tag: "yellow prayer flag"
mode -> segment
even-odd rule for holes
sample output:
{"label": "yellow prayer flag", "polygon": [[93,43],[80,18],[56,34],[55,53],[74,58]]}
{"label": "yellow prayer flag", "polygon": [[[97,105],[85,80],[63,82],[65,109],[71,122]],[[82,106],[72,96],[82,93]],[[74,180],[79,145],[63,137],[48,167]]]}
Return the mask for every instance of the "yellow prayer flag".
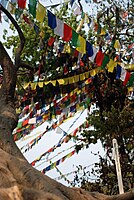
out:
{"label": "yellow prayer flag", "polygon": [[100,35],[105,35],[106,33],[107,32],[103,29],[105,28],[101,28],[101,32]]}
{"label": "yellow prayer flag", "polygon": [[36,90],[37,82],[33,82],[35,83],[31,83],[31,88],[32,90]]}
{"label": "yellow prayer flag", "polygon": [[96,71],[94,69],[90,71],[90,74],[91,76],[95,76],[96,75]]}
{"label": "yellow prayer flag", "polygon": [[30,82],[29,82],[25,84],[23,88],[26,89],[29,85],[30,84],[32,83]]}
{"label": "yellow prayer flag", "polygon": [[46,85],[50,83],[52,81],[45,81],[44,84]]}
{"label": "yellow prayer flag", "polygon": [[74,77],[70,77],[69,80],[69,84],[75,83],[74,82]]}
{"label": "yellow prayer flag", "polygon": [[43,5],[38,2],[38,4],[36,12],[36,18],[38,21],[43,22],[46,14],[46,9]]}
{"label": "yellow prayer flag", "polygon": [[115,49],[121,49],[121,46],[119,40],[116,40],[114,46]]}
{"label": "yellow prayer flag", "polygon": [[75,75],[74,78],[75,83],[79,81],[79,75]]}
{"label": "yellow prayer flag", "polygon": [[68,78],[64,78],[64,85],[68,85],[69,81],[69,79]]}
{"label": "yellow prayer flag", "polygon": [[85,78],[88,78],[89,76],[89,71],[87,72],[85,72]]}
{"label": "yellow prayer flag", "polygon": [[38,85],[41,89],[43,86],[43,82],[38,82]]}
{"label": "yellow prayer flag", "polygon": [[114,66],[115,68],[117,64],[114,60],[110,59],[109,63],[107,65],[108,72],[113,72],[114,68]]}
{"label": "yellow prayer flag", "polygon": [[67,42],[64,46],[63,53],[71,53],[71,49],[69,44]]}
{"label": "yellow prayer flag", "polygon": [[80,46],[76,48],[76,50],[84,54],[86,53],[86,41],[84,37],[83,39],[83,37],[79,35],[78,39],[80,44]]}
{"label": "yellow prayer flag", "polygon": [[50,82],[53,84],[51,85],[56,86],[56,80],[54,80]]}
{"label": "yellow prayer flag", "polygon": [[81,81],[85,80],[85,76],[84,73],[82,74],[80,74],[80,81]]}
{"label": "yellow prayer flag", "polygon": [[63,80],[65,79],[59,79],[57,80],[60,85],[63,85],[65,81]]}

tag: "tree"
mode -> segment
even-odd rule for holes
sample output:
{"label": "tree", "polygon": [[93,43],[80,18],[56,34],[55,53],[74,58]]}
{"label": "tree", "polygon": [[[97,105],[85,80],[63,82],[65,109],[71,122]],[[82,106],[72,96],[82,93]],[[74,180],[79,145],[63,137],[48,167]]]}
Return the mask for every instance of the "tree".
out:
{"label": "tree", "polygon": [[117,182],[117,178],[115,164],[112,153],[113,144],[112,143],[112,139],[117,139],[119,147],[120,162],[121,164],[122,177],[125,191],[129,191],[133,186],[133,143],[132,145],[134,128],[133,121],[133,114],[134,110],[130,107],[125,107],[121,112],[119,109],[112,107],[111,111],[103,112],[104,120],[100,119],[100,114],[96,111],[88,117],[89,125],[94,126],[94,130],[84,130],[82,135],[87,143],[88,144],[92,143],[96,143],[99,138],[106,152],[106,156],[104,158],[98,153],[100,159],[100,163],[96,163],[92,171],[89,175],[93,175],[97,178],[93,183],[88,181],[88,174],[84,173],[84,177],[83,175],[80,182],[80,178],[78,178],[79,184],[81,183],[81,187],[92,191],[96,186],[97,190],[106,194],[114,194],[118,193],[118,187]]}
{"label": "tree", "polygon": [[133,199],[134,195],[133,193],[108,197],[101,194],[95,193],[91,193],[91,194],[80,189],[68,188],[43,175],[39,172],[32,168],[20,152],[13,140],[12,133],[17,124],[17,116],[15,110],[15,90],[17,78],[17,73],[20,67],[23,69],[25,67],[29,67],[21,61],[21,54],[23,50],[25,43],[25,38],[20,28],[17,23],[7,10],[0,4],[0,10],[6,14],[11,21],[15,27],[18,33],[20,41],[19,40],[19,45],[15,52],[15,57],[14,64],[5,49],[2,43],[0,41],[0,64],[2,68],[3,75],[3,79],[2,84],[0,91],[0,152],[1,156],[0,171],[0,193],[1,199],[37,199],[72,199],[70,200],[77,199],[111,199],[129,199],[129,200]]}

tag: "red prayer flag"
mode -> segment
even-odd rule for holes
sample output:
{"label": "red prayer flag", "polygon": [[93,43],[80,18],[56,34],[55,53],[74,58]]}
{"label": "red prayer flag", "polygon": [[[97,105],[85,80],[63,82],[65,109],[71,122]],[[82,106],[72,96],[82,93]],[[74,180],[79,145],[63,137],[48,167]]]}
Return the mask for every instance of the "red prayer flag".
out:
{"label": "red prayer flag", "polygon": [[27,119],[23,121],[22,126],[26,126],[27,125],[29,120]]}
{"label": "red prayer flag", "polygon": [[98,51],[96,55],[95,62],[97,65],[97,66],[101,66],[102,64],[102,62],[104,58],[104,53],[102,51]]}
{"label": "red prayer flag", "polygon": [[64,35],[62,39],[65,41],[67,41],[67,42],[71,40],[72,38],[72,28],[68,26],[68,25],[64,23]]}
{"label": "red prayer flag", "polygon": [[126,85],[129,80],[131,76],[130,72],[127,71],[126,74],[125,79],[123,83],[123,85]]}
{"label": "red prayer flag", "polygon": [[31,24],[29,19],[27,18],[28,17],[23,14],[23,18],[26,23]]}
{"label": "red prayer flag", "polygon": [[24,9],[26,6],[26,0],[18,0],[18,6],[19,8]]}
{"label": "red prayer flag", "polygon": [[51,36],[48,41],[48,45],[51,46],[52,46],[55,40],[55,38]]}

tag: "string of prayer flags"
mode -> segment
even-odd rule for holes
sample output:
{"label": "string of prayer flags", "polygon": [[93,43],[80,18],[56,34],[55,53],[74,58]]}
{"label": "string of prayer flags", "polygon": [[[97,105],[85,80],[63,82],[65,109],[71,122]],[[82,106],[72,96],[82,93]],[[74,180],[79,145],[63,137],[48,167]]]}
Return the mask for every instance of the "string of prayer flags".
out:
{"label": "string of prayer flags", "polygon": [[46,14],[46,9],[43,5],[38,2],[37,8],[36,11],[36,19],[41,22],[43,22]]}
{"label": "string of prayer flags", "polygon": [[18,6],[19,8],[24,9],[26,6],[26,0],[18,0]]}
{"label": "string of prayer flags", "polygon": [[48,25],[51,29],[55,29],[57,25],[56,17],[53,13],[48,10],[47,12],[48,20]]}
{"label": "string of prayer flags", "polygon": [[29,0],[29,2],[28,6],[30,14],[32,14],[33,17],[36,18],[36,10],[37,0]]}
{"label": "string of prayer flags", "polygon": [[118,64],[116,68],[116,79],[119,79],[123,81],[123,85],[126,85],[129,80],[131,76],[130,72],[129,72],[123,68]]}
{"label": "string of prayer flags", "polygon": [[73,150],[73,151],[62,158],[53,163],[42,170],[43,175],[44,174],[48,171],[55,168],[57,166],[61,163],[65,161],[66,159],[71,157],[72,156],[76,153],[76,150]]}

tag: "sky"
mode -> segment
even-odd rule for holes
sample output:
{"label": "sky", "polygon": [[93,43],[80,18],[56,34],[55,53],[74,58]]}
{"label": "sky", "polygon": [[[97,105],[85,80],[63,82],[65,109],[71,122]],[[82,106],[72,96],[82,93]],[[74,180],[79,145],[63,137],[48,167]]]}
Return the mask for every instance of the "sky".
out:
{"label": "sky", "polygon": [[[83,111],[79,111],[73,118],[71,118],[64,123],[60,125],[61,130],[62,129],[61,133],[57,133],[57,130],[54,130],[47,132],[35,146],[24,154],[24,155],[29,162],[31,162],[45,152],[54,145],[56,145],[63,136],[63,131],[67,132],[67,135],[71,133],[84,122],[87,116],[87,110]],[[77,170],[77,166],[82,165],[80,166],[86,167],[87,165],[87,170],[90,171],[93,166],[91,165],[100,160],[98,156],[94,156],[91,152],[96,153],[99,151],[102,156],[106,155],[102,148],[100,141],[95,145],[93,144],[92,143],[88,149],[85,148],[78,153],[79,154],[75,153],[74,155],[67,159],[55,168],[45,173],[49,176],[55,179],[60,176],[60,171],[62,174],[66,174]],[[50,165],[50,161],[53,162],[57,161],[57,160],[62,158],[69,153],[74,150],[75,141],[72,140],[67,143],[64,143],[48,156],[44,157],[41,161],[36,163],[35,168],[36,168],[41,171],[41,170]],[[35,129],[25,138],[18,141],[17,144],[20,148],[25,145],[40,134],[46,129],[46,126],[50,125],[50,122],[45,122],[39,127]],[[5,27],[8,31],[8,35],[12,34],[12,33],[9,28],[9,24],[3,20],[2,19],[2,23],[0,23],[0,41],[3,41],[2,37],[3,33],[3,30]],[[71,173],[70,175],[64,177],[66,177],[72,183],[75,173]],[[68,183],[63,177],[62,179],[58,179],[58,181],[65,185],[68,185]],[[84,0],[81,0],[82,4],[84,8],[84,9],[89,11],[88,7]],[[43,5],[49,5],[50,1],[50,0],[45,1],[42,0]],[[52,2],[57,4],[58,2],[62,2],[57,0],[52,0]],[[12,55],[11,50],[7,50],[10,56]],[[96,107],[93,105],[92,110]]]}

